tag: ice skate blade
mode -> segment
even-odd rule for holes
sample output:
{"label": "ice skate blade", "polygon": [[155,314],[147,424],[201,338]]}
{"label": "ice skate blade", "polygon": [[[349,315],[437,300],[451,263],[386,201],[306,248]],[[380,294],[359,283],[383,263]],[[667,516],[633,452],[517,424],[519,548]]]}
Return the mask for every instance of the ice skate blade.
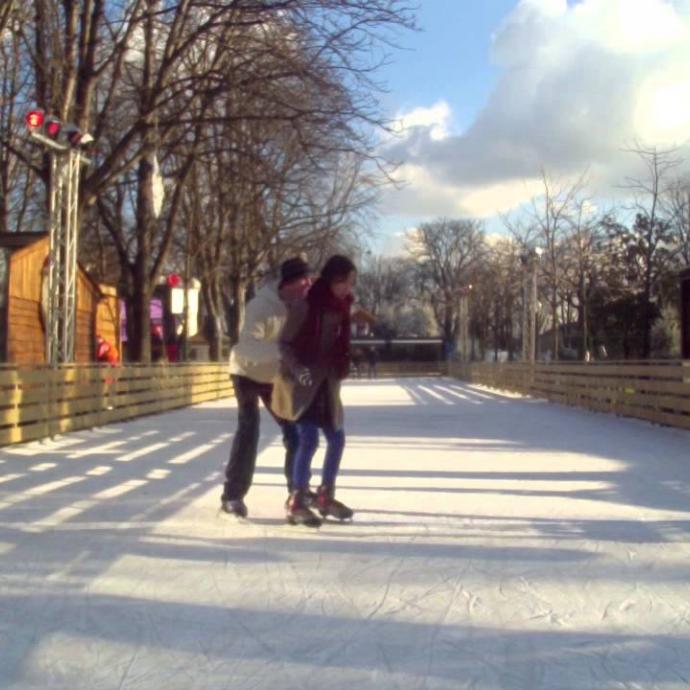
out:
{"label": "ice skate blade", "polygon": [[288,524],[295,526],[303,526],[315,529],[317,529],[322,525],[322,521],[318,519],[304,520],[298,520],[291,516],[288,516],[287,519]]}
{"label": "ice skate blade", "polygon": [[354,513],[349,516],[341,518],[319,511],[323,521],[331,522],[336,523],[349,523],[353,522]]}
{"label": "ice skate blade", "polygon": [[238,523],[243,524],[250,524],[250,519],[246,516],[242,516],[236,513],[231,513],[227,512],[220,508],[217,512],[217,517],[222,520],[226,522]]}

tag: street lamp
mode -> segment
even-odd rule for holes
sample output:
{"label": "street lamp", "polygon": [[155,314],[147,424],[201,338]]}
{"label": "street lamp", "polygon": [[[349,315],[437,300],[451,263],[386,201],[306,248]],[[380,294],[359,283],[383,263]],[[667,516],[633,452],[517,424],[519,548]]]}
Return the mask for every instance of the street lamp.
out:
{"label": "street lamp", "polygon": [[523,310],[522,333],[522,360],[534,363],[536,359],[536,347],[537,343],[536,324],[537,300],[537,272],[539,260],[544,251],[539,247],[531,247],[521,253],[520,258],[523,269]]}
{"label": "street lamp", "polygon": [[458,292],[459,296],[460,350],[461,357],[461,361],[465,362],[469,359],[468,354],[469,346],[469,318],[468,299],[473,286],[469,284],[459,288]]}

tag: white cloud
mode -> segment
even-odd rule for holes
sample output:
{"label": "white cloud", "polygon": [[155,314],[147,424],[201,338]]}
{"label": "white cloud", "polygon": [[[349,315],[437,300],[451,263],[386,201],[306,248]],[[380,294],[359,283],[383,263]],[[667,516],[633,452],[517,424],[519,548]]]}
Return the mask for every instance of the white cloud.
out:
{"label": "white cloud", "polygon": [[436,141],[444,139],[448,136],[451,116],[451,109],[447,102],[441,100],[429,108],[419,107],[405,113],[401,113],[396,117],[393,128],[395,133],[400,136],[407,137],[412,136],[414,128],[420,128],[428,132],[429,138]]}
{"label": "white cloud", "polygon": [[408,164],[401,167],[398,171],[396,177],[404,185],[401,190],[390,190],[384,194],[382,211],[386,214],[391,214],[427,218],[440,216],[447,217],[469,216],[481,219],[490,217],[514,208],[544,190],[541,177],[517,179],[483,185],[454,185],[435,178],[429,168]]}
{"label": "white cloud", "polygon": [[591,0],[575,6],[572,12],[572,22],[577,33],[582,40],[594,40],[609,48],[612,52],[632,54],[664,52],[676,45],[682,44],[688,37],[688,26],[672,3],[661,0]]}
{"label": "white cloud", "polygon": [[487,244],[491,247],[496,247],[507,244],[515,244],[516,240],[509,235],[496,233],[487,233],[485,236],[485,240]]}
{"label": "white cloud", "polygon": [[449,134],[452,115],[445,101],[401,115],[401,136],[384,144],[389,156],[405,163],[401,171],[409,184],[404,190],[387,196],[384,209],[391,208],[421,217],[466,213],[483,217],[517,206],[539,191],[537,183],[542,169],[563,177],[591,170],[590,179],[596,195],[605,195],[629,173],[636,162],[627,150],[637,141],[647,145],[686,145],[690,139],[690,0],[521,0],[494,35],[491,56],[502,72],[486,104],[471,126],[460,135]]}
{"label": "white cloud", "polygon": [[541,178],[514,180],[487,185],[463,189],[462,203],[468,215],[478,218],[486,218],[511,209],[543,191],[543,183]]}
{"label": "white cloud", "polygon": [[687,141],[690,136],[690,58],[686,58],[674,64],[669,64],[649,75],[641,84],[638,102],[635,109],[633,124],[636,131],[646,140],[656,142],[663,145],[671,145]]}
{"label": "white cloud", "polygon": [[464,210],[460,200],[459,189],[451,184],[444,184],[443,181],[435,178],[429,168],[410,164],[405,164],[397,171],[396,178],[405,185],[400,191],[390,191],[384,195],[384,212],[390,212],[400,215],[421,215],[425,216],[446,215],[450,216],[462,214]]}

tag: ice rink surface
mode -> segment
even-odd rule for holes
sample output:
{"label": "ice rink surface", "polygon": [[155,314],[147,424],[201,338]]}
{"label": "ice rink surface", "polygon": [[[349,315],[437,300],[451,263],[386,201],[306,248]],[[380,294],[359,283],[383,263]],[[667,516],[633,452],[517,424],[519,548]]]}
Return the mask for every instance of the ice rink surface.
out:
{"label": "ice rink surface", "polygon": [[274,422],[264,415],[255,483],[247,498],[251,520],[242,524],[218,513],[221,478],[235,424],[234,400],[218,402],[0,450],[0,687],[4,690],[250,690],[665,689],[690,687],[690,433],[509,395],[447,379],[353,380],[345,388],[348,443],[340,475],[338,496],[357,511],[352,525],[327,524],[317,531],[284,524],[283,454]]}

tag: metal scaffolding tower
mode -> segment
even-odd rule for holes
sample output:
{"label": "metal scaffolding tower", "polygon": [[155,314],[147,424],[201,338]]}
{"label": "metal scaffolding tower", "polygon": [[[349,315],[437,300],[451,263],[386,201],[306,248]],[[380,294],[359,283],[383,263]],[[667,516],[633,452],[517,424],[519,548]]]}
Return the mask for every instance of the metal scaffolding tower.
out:
{"label": "metal scaffolding tower", "polygon": [[78,202],[81,155],[77,150],[69,149],[65,151],[51,151],[51,176],[49,194],[49,230],[50,248],[48,272],[48,303],[46,333],[46,351],[48,363],[52,365],[73,362],[75,357],[76,295],[78,227]]}
{"label": "metal scaffolding tower", "polygon": [[[75,361],[76,304],[77,296],[77,253],[79,222],[78,212],[80,167],[90,162],[78,148],[79,142],[86,142],[85,135],[72,125],[65,127],[54,118],[45,119],[42,111],[31,111],[27,117],[31,138],[48,150],[50,158],[49,207],[49,248],[45,348],[47,362],[52,366]],[[56,140],[61,131],[67,135],[67,143]]]}

